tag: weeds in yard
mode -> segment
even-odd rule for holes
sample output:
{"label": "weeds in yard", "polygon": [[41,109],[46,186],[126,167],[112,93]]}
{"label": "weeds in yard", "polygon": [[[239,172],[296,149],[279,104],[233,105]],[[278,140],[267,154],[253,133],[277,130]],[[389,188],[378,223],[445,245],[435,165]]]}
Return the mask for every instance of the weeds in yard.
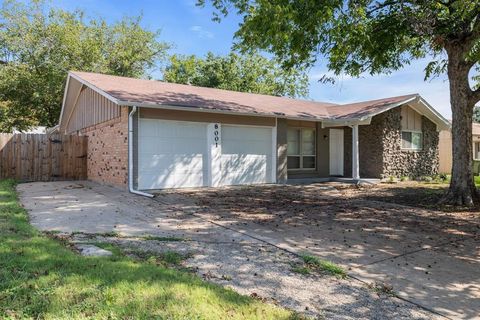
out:
{"label": "weeds in yard", "polygon": [[232,277],[228,275],[222,275],[221,279],[223,280],[230,281],[232,280]]}
{"label": "weeds in yard", "polygon": [[389,284],[381,282],[376,282],[368,284],[368,288],[374,291],[378,294],[385,294],[390,296],[394,296],[395,294],[394,289],[393,291],[393,286]]}
{"label": "weeds in yard", "polygon": [[[190,253],[181,253],[174,251],[169,250],[162,252],[156,252],[131,248],[123,250],[123,253],[134,258],[138,260],[168,267],[178,267],[182,265],[184,261],[194,256]],[[114,245],[108,244],[100,244],[100,246],[105,249],[110,250],[110,249],[104,246],[110,247]]]}
{"label": "weeds in yard", "polygon": [[123,236],[118,232],[114,231],[110,231],[101,233],[88,233],[79,231],[75,231],[71,233],[72,236],[79,235],[84,235],[90,237],[109,237],[120,238]]}
{"label": "weeds in yard", "polygon": [[308,255],[302,255],[302,258],[304,262],[307,266],[309,266],[314,269],[318,269],[339,277],[341,278],[345,278],[346,277],[346,273],[344,269],[337,265],[332,262],[328,261],[322,260],[314,256]]}
{"label": "weeds in yard", "polygon": [[303,275],[307,275],[311,273],[311,269],[303,265],[293,265],[291,269],[293,272],[298,273]]}
{"label": "weeds in yard", "polygon": [[95,234],[98,236],[109,237],[113,237],[117,238],[121,237],[121,234],[119,232],[113,231],[109,231],[111,232],[100,233],[102,234]]}
{"label": "weeds in yard", "polygon": [[305,275],[309,274],[314,271],[318,271],[330,274],[335,276],[339,278],[346,278],[347,274],[345,270],[341,267],[329,261],[318,259],[320,258],[306,254],[300,255],[304,264],[298,264],[293,266],[291,270],[298,273]]}
{"label": "weeds in yard", "polygon": [[[192,274],[127,257],[116,251],[113,246],[109,248],[115,254],[110,257],[82,257],[60,242],[37,231],[29,224],[26,212],[19,204],[14,189],[15,185],[12,180],[0,181],[0,319],[193,319],[293,319],[296,314],[276,306],[270,305],[207,282]],[[178,263],[178,257],[169,255],[165,260]]]}
{"label": "weeds in yard", "polygon": [[144,240],[149,240],[153,241],[153,240],[157,241],[170,242],[185,241],[185,239],[176,237],[164,237],[147,235],[140,237]]}

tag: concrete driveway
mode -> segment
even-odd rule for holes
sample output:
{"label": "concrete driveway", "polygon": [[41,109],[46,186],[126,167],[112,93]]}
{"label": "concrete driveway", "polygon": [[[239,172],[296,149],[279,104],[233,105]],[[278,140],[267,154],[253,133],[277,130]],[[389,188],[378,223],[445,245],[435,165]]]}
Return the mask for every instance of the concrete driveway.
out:
{"label": "concrete driveway", "polygon": [[[209,190],[161,192],[153,199],[138,197],[119,190],[87,182],[22,183],[18,188],[22,203],[30,211],[31,223],[42,230],[54,230],[67,232],[104,233],[115,231],[123,236],[118,244],[139,245],[137,237],[148,235],[167,237],[182,237],[190,241],[179,243],[148,243],[149,249],[193,250],[197,253],[190,263],[210,280],[229,286],[245,294],[257,294],[299,311],[328,318],[376,319],[421,319],[441,317],[472,319],[478,317],[480,306],[480,222],[476,216],[461,217],[380,202],[346,198],[336,189],[325,185],[244,187]],[[297,254],[307,252],[343,265],[355,279],[343,280],[322,276],[301,276],[290,271],[289,264],[298,260]],[[366,287],[363,282],[370,283],[378,282],[390,284],[400,299],[379,295]],[[223,273],[215,278],[214,273]]]}

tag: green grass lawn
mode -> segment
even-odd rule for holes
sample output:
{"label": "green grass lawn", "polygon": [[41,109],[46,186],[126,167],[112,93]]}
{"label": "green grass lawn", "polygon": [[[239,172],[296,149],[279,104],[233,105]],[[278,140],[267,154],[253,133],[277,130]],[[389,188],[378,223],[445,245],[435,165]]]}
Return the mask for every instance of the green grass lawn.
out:
{"label": "green grass lawn", "polygon": [[67,245],[48,237],[37,231],[29,224],[25,210],[19,205],[15,190],[14,181],[0,181],[0,319],[173,319],[287,319],[298,318],[296,314],[286,310],[234,292],[206,282],[191,273],[163,267],[153,263],[137,261],[119,254],[106,258],[82,257],[72,251]]}
{"label": "green grass lawn", "polygon": [[480,176],[476,176],[474,177],[476,186],[480,188]]}

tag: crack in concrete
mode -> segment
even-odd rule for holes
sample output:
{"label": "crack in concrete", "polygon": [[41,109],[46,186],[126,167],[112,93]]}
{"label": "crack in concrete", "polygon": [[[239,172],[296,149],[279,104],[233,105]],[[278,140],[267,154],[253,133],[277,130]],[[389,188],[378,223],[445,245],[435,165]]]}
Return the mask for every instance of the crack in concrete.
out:
{"label": "crack in concrete", "polygon": [[402,254],[390,257],[385,258],[365,264],[361,265],[364,266],[368,266],[387,261],[395,259],[409,255],[423,251],[432,250],[434,249],[443,247],[450,244],[457,243],[469,240],[476,237],[474,236],[473,236],[461,239],[452,240],[435,245],[428,248],[422,248],[415,250],[409,251]]}

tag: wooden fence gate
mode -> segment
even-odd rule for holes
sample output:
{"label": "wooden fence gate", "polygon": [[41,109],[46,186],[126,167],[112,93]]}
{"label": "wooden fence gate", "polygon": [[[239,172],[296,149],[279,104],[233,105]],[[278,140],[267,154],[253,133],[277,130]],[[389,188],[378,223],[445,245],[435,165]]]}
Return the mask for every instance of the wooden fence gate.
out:
{"label": "wooden fence gate", "polygon": [[87,175],[87,144],[88,138],[84,136],[65,135],[55,134],[0,134],[0,179],[11,178],[21,181],[41,181],[64,180],[77,180],[86,179]]}

